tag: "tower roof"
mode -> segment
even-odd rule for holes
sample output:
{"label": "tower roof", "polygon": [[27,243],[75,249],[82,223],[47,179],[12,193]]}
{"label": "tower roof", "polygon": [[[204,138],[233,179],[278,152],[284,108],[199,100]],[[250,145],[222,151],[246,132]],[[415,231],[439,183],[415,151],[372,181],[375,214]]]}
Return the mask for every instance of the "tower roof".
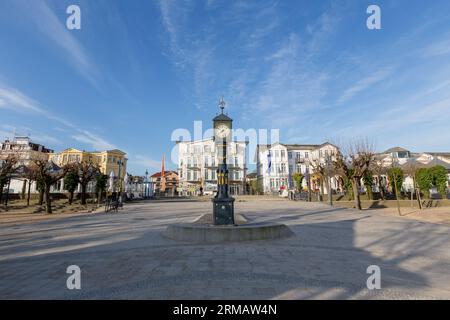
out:
{"label": "tower roof", "polygon": [[213,118],[213,121],[234,121],[231,118],[226,115],[222,113],[223,114],[220,114]]}

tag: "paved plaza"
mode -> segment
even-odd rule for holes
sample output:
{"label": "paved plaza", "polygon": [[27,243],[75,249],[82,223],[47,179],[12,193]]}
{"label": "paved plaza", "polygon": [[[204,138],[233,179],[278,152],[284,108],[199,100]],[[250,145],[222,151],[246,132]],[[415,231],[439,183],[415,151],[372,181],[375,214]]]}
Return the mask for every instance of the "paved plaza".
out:
{"label": "paved plaza", "polygon": [[[206,245],[179,242],[165,238],[163,232],[169,224],[192,221],[202,214],[211,212],[212,206],[209,201],[151,201],[129,204],[118,213],[89,215],[5,226],[0,229],[0,299],[266,299],[450,299],[450,227],[391,216],[381,215],[374,211],[358,212],[352,209],[331,208],[323,204],[261,199],[257,201],[236,202],[236,211],[255,221],[271,221],[287,224],[296,234],[290,238],[278,240]],[[366,286],[367,275],[366,270],[369,265],[378,265],[381,269],[381,290],[368,290]],[[81,290],[68,290],[66,268],[70,265],[78,265],[81,269]]]}

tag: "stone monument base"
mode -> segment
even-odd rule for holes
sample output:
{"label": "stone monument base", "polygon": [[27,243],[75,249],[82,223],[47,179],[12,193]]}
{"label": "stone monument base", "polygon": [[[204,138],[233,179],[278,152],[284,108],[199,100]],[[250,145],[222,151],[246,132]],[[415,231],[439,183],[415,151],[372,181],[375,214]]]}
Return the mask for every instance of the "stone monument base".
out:
{"label": "stone monument base", "polygon": [[236,225],[225,225],[217,226],[212,224],[212,214],[205,214],[198,218],[194,223],[190,223],[169,225],[164,234],[167,237],[174,240],[198,243],[217,243],[236,242],[258,240],[264,240],[284,238],[292,236],[294,234],[286,225],[269,222],[249,222],[245,216],[237,214],[235,216],[235,221]]}

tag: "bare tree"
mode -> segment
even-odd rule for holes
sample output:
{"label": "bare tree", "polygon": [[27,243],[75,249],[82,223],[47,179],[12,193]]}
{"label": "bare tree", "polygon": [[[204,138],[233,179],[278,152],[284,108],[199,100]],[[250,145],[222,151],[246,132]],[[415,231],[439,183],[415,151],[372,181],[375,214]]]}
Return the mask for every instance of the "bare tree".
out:
{"label": "bare tree", "polygon": [[86,194],[87,186],[89,182],[94,181],[100,172],[99,167],[91,162],[82,161],[84,162],[79,162],[71,164],[78,174],[78,182],[80,183],[81,189],[81,204],[84,205],[86,204]]}
{"label": "bare tree", "polygon": [[11,177],[11,176],[15,171],[17,167],[18,162],[18,158],[16,155],[10,154],[3,160],[0,160],[0,201],[1,201],[3,194],[3,189],[4,187],[8,182]]}
{"label": "bare tree", "polygon": [[68,170],[70,166],[65,166],[61,168],[51,161],[43,160],[32,160],[32,163],[30,165],[30,169],[35,172],[36,181],[40,181],[43,185],[46,207],[46,213],[52,213],[50,193],[51,184],[52,185],[64,177]]}
{"label": "bare tree", "polygon": [[340,147],[334,163],[335,171],[344,175],[351,180],[354,197],[355,206],[358,210],[362,210],[359,189],[361,179],[370,168],[375,154],[373,144],[366,139],[358,139],[351,142],[345,147]]}
{"label": "bare tree", "polygon": [[[24,178],[25,178],[28,184],[27,189],[27,206],[31,205],[30,204],[31,188],[32,183],[35,182],[37,183],[37,172],[34,168],[34,166],[30,165],[31,166],[27,166],[25,171],[22,176]],[[42,195],[43,194],[40,194],[40,198],[43,198]]]}

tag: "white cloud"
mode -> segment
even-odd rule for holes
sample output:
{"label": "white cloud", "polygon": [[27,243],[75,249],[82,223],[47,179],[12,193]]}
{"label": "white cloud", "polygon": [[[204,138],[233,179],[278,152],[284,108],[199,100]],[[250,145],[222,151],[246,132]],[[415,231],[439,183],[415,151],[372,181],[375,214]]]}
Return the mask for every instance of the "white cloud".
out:
{"label": "white cloud", "polygon": [[450,41],[447,39],[442,41],[436,42],[430,45],[421,51],[423,55],[427,58],[433,57],[450,54]]}
{"label": "white cloud", "polygon": [[344,92],[340,97],[337,102],[340,104],[344,103],[350,100],[357,94],[369,88],[373,85],[387,78],[392,72],[392,68],[384,68],[377,71],[363,78],[358,81],[352,86],[346,90]]}
{"label": "white cloud", "polygon": [[101,150],[107,150],[116,149],[116,146],[110,143],[104,139],[86,130],[82,129],[78,129],[78,132],[71,137],[77,141],[90,145],[95,149],[100,151]]}
{"label": "white cloud", "polygon": [[40,113],[45,113],[39,106],[37,102],[15,89],[0,84],[0,108],[10,109],[16,111],[28,111]]}
{"label": "white cloud", "polygon": [[[4,101],[0,106],[0,108],[6,108],[18,112],[29,112],[40,115],[57,122],[76,132],[72,136],[73,139],[91,146],[96,149],[103,150],[116,148],[115,146],[104,139],[84,129],[78,127],[71,122],[59,116],[57,116],[47,111],[40,103],[18,90],[4,85],[0,83],[0,101]],[[56,138],[52,138],[48,135],[38,134],[37,138],[39,137],[48,142],[60,142]]]}
{"label": "white cloud", "polygon": [[157,170],[161,168],[161,161],[154,160],[153,158],[143,155],[131,155],[129,159],[129,163],[137,165],[147,169],[152,169]]}
{"label": "white cloud", "polygon": [[[23,12],[23,16],[28,17],[28,20],[32,22],[40,32],[50,39],[50,41],[60,47],[63,51],[65,56],[77,71],[94,86],[98,88],[97,79],[97,69],[95,65],[91,60],[82,44],[75,38],[73,31],[67,30],[65,25],[59,19],[45,1],[19,1],[15,4],[19,4]],[[64,13],[63,20],[65,22],[66,15]]]}

